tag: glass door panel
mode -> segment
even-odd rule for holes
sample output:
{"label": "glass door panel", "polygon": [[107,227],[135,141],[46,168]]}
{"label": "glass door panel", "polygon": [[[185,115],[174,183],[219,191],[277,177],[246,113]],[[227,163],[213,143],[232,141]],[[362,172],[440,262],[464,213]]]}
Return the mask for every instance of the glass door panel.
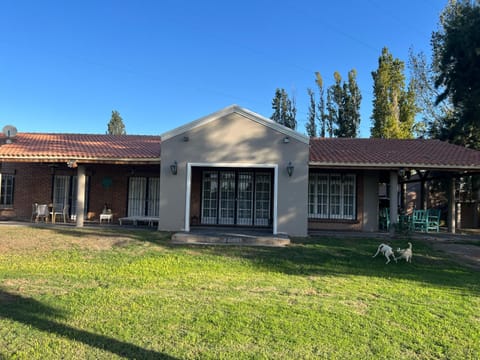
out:
{"label": "glass door panel", "polygon": [[271,190],[271,173],[257,173],[255,179],[255,225],[260,226],[268,226],[270,222]]}
{"label": "glass door panel", "polygon": [[211,171],[203,171],[202,188],[201,224],[217,224],[218,210],[218,173]]}
{"label": "glass door panel", "polygon": [[239,172],[238,175],[237,215],[237,225],[252,225],[253,213],[253,172]]}
{"label": "glass door panel", "polygon": [[220,196],[219,200],[220,204],[219,215],[219,224],[224,225],[230,225],[234,224],[235,218],[235,172],[231,171],[226,171],[224,172],[220,172]]}
{"label": "glass door panel", "polygon": [[148,183],[148,197],[147,202],[148,200],[147,209],[147,216],[159,216],[159,210],[160,188],[160,179],[156,177],[150,177]]}
{"label": "glass door panel", "polygon": [[145,212],[145,207],[147,178],[143,177],[131,177],[129,181],[128,207],[127,216],[131,217],[134,216],[144,216]]}

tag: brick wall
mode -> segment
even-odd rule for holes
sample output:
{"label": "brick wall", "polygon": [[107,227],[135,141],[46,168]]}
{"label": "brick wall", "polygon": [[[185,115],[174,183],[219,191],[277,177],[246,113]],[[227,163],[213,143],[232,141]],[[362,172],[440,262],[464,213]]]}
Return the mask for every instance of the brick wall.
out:
{"label": "brick wall", "polygon": [[[3,163],[1,169],[2,173],[15,174],[14,197],[14,204],[12,209],[0,209],[0,220],[31,220],[32,204],[37,203],[51,203],[53,199],[53,181],[54,175],[61,175],[72,176],[76,175],[76,169],[69,168],[64,164],[59,164],[54,167],[40,163]],[[130,176],[144,176],[159,177],[159,166],[106,165],[99,164],[86,166],[86,174],[90,180],[88,196],[88,212],[87,219],[96,220],[106,204],[111,208],[115,219],[126,215],[127,209],[128,180]]]}

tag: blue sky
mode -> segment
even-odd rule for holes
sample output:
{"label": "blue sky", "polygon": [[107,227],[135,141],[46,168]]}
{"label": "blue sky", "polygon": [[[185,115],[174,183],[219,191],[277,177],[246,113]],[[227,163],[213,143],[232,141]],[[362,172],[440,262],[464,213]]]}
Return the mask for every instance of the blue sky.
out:
{"label": "blue sky", "polygon": [[372,71],[376,70],[382,47],[386,46],[395,57],[407,62],[409,48],[430,54],[430,36],[437,27],[440,12],[446,6],[447,0],[416,0],[394,1],[385,0],[303,1],[264,0],[222,1],[118,0],[48,1],[2,0],[0,4],[0,128],[9,123],[24,132],[105,133],[112,109],[118,110],[123,118],[128,134],[157,135],[233,104],[237,104],[268,117],[272,114],[271,103],[276,88],[284,88],[297,99],[298,131],[304,133],[308,107],[307,87],[315,88],[315,71],[321,72],[326,86],[333,83],[333,72],[338,70],[345,79],[350,69],[355,68],[363,99],[361,109],[361,138],[370,136],[372,101]]}

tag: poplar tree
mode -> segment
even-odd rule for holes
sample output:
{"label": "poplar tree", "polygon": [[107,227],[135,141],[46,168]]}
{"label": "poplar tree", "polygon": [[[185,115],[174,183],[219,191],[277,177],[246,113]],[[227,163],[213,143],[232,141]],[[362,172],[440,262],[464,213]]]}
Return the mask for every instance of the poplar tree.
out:
{"label": "poplar tree", "polygon": [[334,77],[335,83],[328,88],[327,93],[327,113],[328,129],[330,136],[334,135],[337,137],[348,137],[353,138],[357,136],[360,123],[360,108],[361,96],[359,88],[356,82],[356,70],[351,70],[348,74],[348,82],[343,82],[341,75],[337,72],[334,73]]}
{"label": "poplar tree", "polygon": [[337,136],[341,135],[343,132],[344,104],[344,94],[341,81],[342,81],[341,75],[337,72],[334,72],[334,77],[335,83],[328,88],[327,93],[327,107],[330,131],[330,136],[334,135]]}
{"label": "poplar tree", "polygon": [[378,69],[372,73],[374,85],[373,113],[371,117],[373,124],[371,131],[371,136],[379,138],[395,138],[400,139],[413,138],[415,116],[418,111],[415,102],[415,96],[414,85],[411,81],[406,91],[405,88],[404,63],[398,59],[394,59],[392,55],[385,46],[378,61]]}
{"label": "poplar tree", "polygon": [[344,95],[346,99],[345,103],[346,109],[345,108],[347,126],[347,130],[345,134],[346,137],[357,137],[359,130],[361,118],[360,115],[360,107],[362,98],[361,93],[356,80],[356,76],[357,74],[355,69],[352,69],[348,74],[348,83],[344,85]]}
{"label": "poplar tree", "polygon": [[306,131],[308,136],[311,137],[316,137],[317,135],[316,118],[317,118],[316,114],[316,110],[315,95],[312,89],[308,88],[307,90],[309,97],[310,103],[308,111],[308,118],[306,126]]}
{"label": "poplar tree", "polygon": [[111,118],[108,124],[108,126],[107,133],[111,135],[125,135],[126,133],[125,126],[119,112],[113,109]]}
{"label": "poplar tree", "polygon": [[317,118],[319,122],[320,128],[319,132],[319,136],[323,138],[326,136],[326,129],[327,117],[325,109],[325,93],[324,89],[323,80],[320,73],[319,72],[315,72],[316,79],[315,80],[316,83],[319,91],[319,100],[317,106]]}

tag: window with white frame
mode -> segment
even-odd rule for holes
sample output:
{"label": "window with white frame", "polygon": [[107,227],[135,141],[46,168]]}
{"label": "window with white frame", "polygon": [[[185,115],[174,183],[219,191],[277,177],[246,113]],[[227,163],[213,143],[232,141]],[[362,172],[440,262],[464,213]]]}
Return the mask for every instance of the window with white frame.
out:
{"label": "window with white frame", "polygon": [[0,185],[1,183],[0,190],[0,207],[4,208],[8,208],[13,207],[14,182],[14,175],[10,174],[0,174]]}
{"label": "window with white frame", "polygon": [[356,216],[356,176],[353,174],[337,174],[311,173],[309,176],[308,213],[309,218],[316,219],[355,220]]}

